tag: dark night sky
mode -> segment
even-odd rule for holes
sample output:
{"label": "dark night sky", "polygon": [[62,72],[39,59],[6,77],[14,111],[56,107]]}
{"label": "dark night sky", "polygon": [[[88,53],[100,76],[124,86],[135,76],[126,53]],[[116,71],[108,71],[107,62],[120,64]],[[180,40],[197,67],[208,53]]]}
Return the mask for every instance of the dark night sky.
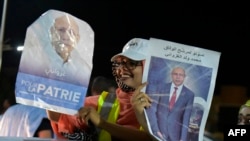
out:
{"label": "dark night sky", "polygon": [[[60,10],[71,14],[89,23],[95,33],[95,45],[92,76],[101,75],[105,75],[112,78],[110,59],[113,55],[121,51],[124,44],[132,38],[137,37],[148,38],[152,37],[176,42],[212,50],[221,52],[221,56],[217,78],[216,89],[219,89],[221,85],[241,85],[249,87],[249,74],[250,70],[248,64],[248,52],[250,32],[250,11],[242,6],[233,4],[230,6],[213,5],[212,7],[205,4],[190,7],[185,4],[173,5],[167,2],[147,1],[139,3],[134,1],[129,2],[111,1],[107,2],[92,0],[82,1],[84,0],[8,0],[6,22],[4,38],[4,42],[14,47],[23,44],[27,27],[39,17],[43,13],[50,9]],[[9,68],[18,68],[20,53],[12,51],[3,52],[2,72],[6,72]],[[1,4],[1,16],[2,14],[3,0],[0,0]]]}

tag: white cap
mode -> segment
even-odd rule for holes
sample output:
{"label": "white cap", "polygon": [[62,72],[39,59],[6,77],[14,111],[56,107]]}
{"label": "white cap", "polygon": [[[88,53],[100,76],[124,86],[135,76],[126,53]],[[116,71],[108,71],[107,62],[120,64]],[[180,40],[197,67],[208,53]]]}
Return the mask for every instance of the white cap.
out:
{"label": "white cap", "polygon": [[115,55],[111,58],[111,62],[112,62],[119,56],[124,56],[136,61],[145,60],[148,53],[148,43],[149,41],[145,39],[139,38],[134,38],[130,40],[123,48],[122,53],[117,54]]}

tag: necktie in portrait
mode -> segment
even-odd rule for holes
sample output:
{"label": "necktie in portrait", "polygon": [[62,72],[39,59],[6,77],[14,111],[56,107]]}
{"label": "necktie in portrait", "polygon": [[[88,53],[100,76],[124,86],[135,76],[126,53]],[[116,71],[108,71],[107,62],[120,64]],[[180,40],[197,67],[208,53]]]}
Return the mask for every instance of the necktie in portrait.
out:
{"label": "necktie in portrait", "polygon": [[172,109],[174,105],[176,100],[176,96],[177,90],[179,88],[175,87],[174,86],[174,91],[170,100],[169,105],[169,110],[171,110]]}

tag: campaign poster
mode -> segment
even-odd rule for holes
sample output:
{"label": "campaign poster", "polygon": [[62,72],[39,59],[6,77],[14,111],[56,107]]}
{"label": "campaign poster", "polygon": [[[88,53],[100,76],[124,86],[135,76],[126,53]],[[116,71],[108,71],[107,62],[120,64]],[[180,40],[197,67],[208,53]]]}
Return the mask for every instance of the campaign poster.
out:
{"label": "campaign poster", "polygon": [[145,113],[150,133],[158,140],[163,141],[175,141],[179,140],[186,141],[203,141],[204,130],[214,92],[215,85],[219,62],[221,53],[199,47],[192,46],[155,38],[150,38],[149,43],[149,51],[150,53],[146,61],[143,76],[143,82],[147,81],[148,83],[144,90],[153,100],[151,107],[146,109]]}
{"label": "campaign poster", "polygon": [[83,106],[84,101],[89,83],[92,69],[92,62],[94,47],[94,33],[90,25],[86,22],[66,12],[55,10],[49,10],[43,14],[27,28],[24,45],[24,49],[22,53],[16,81],[16,85],[15,89],[16,99],[18,103],[30,105],[58,112],[72,115],[76,114],[78,109]]}

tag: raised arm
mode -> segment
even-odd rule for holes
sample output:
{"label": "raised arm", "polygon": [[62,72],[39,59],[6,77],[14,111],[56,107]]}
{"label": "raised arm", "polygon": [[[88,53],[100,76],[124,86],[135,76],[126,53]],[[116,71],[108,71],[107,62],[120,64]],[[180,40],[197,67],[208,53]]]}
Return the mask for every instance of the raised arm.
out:
{"label": "raised arm", "polygon": [[120,125],[106,121],[100,117],[100,116],[97,112],[93,107],[81,107],[79,111],[79,119],[83,120],[83,122],[86,121],[90,121],[97,127],[105,130],[110,133],[111,136],[122,141],[132,140],[133,141],[141,140],[146,141],[152,141],[152,139],[148,133],[144,131],[134,128],[127,126]]}

